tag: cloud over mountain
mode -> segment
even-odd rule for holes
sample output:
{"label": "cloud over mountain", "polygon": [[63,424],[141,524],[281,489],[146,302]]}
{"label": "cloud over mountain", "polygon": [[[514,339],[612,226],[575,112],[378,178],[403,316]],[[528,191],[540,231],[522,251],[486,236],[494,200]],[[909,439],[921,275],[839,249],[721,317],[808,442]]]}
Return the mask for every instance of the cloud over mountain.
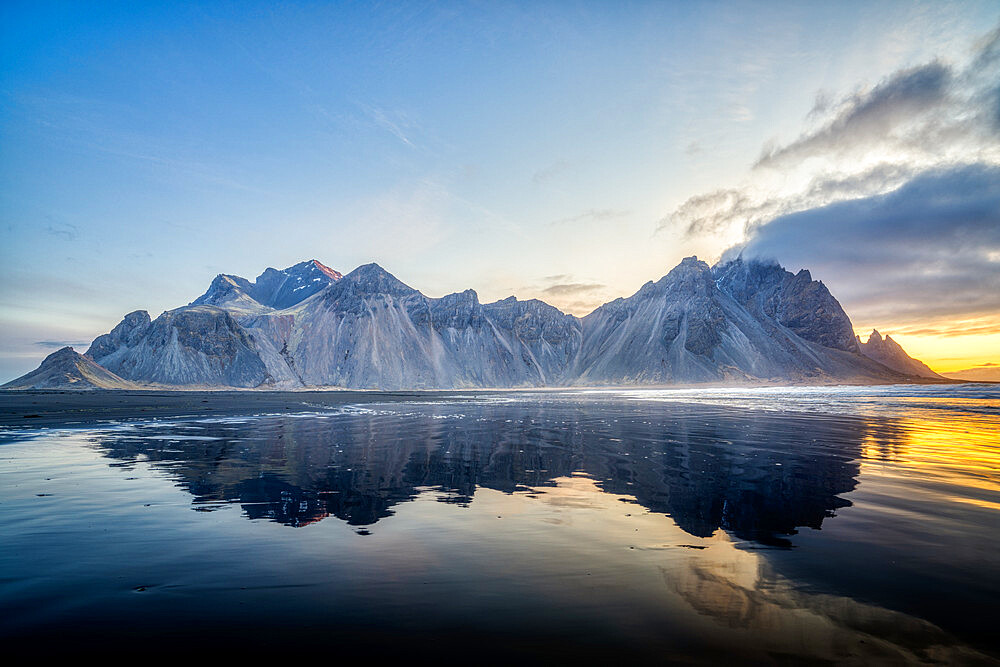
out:
{"label": "cloud over mountain", "polygon": [[827,276],[836,276],[837,291],[858,321],[921,320],[929,317],[968,318],[1000,312],[1000,166],[974,165],[926,172],[891,193],[838,203],[782,216],[751,230],[747,242],[728,252],[750,258],[777,258],[790,266],[808,266]]}
{"label": "cloud over mountain", "polygon": [[[821,92],[796,138],[767,143],[742,184],[692,196],[660,222],[659,229],[670,229],[688,238],[711,235],[737,242],[726,256],[770,257],[790,266],[808,266],[837,279],[836,291],[857,320],[901,323],[935,316],[979,320],[1000,311],[1000,142],[1000,32],[999,27],[978,41],[966,63],[948,63],[938,59],[891,73],[875,84],[837,96]],[[980,325],[996,331],[1000,323],[991,321]]]}

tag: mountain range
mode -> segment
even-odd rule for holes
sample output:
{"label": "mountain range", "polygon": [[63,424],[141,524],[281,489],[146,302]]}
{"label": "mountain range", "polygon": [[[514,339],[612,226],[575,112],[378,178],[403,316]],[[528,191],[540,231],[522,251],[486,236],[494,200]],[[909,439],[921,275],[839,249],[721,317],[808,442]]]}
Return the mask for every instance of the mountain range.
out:
{"label": "mountain range", "polygon": [[253,281],[224,273],[215,278],[206,292],[189,304],[151,319],[146,311],[129,312],[113,330],[96,338],[84,355],[66,347],[50,355],[37,370],[7,384],[4,388],[133,388],[140,386],[267,388],[329,387],[383,390],[563,386],[655,385],[734,382],[853,383],[895,382],[940,377],[909,356],[890,338],[874,333],[865,344],[855,336],[849,318],[828,289],[805,269],[794,274],[773,263],[738,259],[711,266],[690,256],[656,282],[649,281],[632,296],[607,303],[580,319],[538,300],[505,299],[484,305],[472,289],[432,299],[405,284],[376,264],[366,264],[345,275],[312,259],[281,270],[269,268]]}

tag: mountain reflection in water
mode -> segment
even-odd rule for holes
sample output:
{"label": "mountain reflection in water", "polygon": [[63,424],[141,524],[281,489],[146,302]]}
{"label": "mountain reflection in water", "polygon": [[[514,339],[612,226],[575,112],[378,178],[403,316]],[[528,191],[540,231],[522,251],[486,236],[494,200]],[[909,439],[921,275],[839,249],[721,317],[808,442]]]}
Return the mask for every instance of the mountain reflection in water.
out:
{"label": "mountain reflection in water", "polygon": [[[367,656],[370,651],[410,659],[488,652],[487,658],[595,662],[630,658],[713,663],[738,655],[742,662],[992,663],[1000,653],[991,618],[1000,600],[1000,439],[1000,392],[947,396],[944,389],[874,388],[770,391],[512,392],[358,406],[305,414],[139,422],[73,430],[11,433],[0,450],[0,639],[73,652],[112,645],[137,650],[292,656],[334,646],[339,657]],[[57,632],[63,640],[50,646],[44,639]]]}
{"label": "mountain reflection in water", "polygon": [[[671,516],[680,528],[697,537],[708,537],[721,527],[739,538],[774,546],[788,546],[798,527],[820,528],[825,519],[850,502],[838,496],[855,488],[860,454],[871,432],[865,421],[782,415],[708,406],[589,401],[583,404],[564,401],[544,403],[470,401],[466,403],[433,403],[354,410],[340,414],[149,426],[102,435],[98,440],[109,456],[125,461],[145,460],[168,471],[203,510],[238,502],[249,519],[268,519],[300,527],[331,516],[355,526],[368,526],[392,515],[394,506],[414,499],[423,490],[443,491],[442,502],[470,504],[478,487],[510,493],[552,485],[554,479],[582,472],[593,478],[604,492],[630,495],[645,509]],[[170,437],[157,435],[169,427]]]}

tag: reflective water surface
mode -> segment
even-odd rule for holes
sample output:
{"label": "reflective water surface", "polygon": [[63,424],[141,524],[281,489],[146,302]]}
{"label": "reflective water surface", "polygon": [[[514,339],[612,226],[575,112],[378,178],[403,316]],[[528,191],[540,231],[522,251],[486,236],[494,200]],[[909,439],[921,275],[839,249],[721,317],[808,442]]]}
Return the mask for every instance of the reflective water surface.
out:
{"label": "reflective water surface", "polygon": [[786,662],[991,664],[1000,654],[994,623],[1000,596],[1000,392],[996,385],[916,387],[480,393],[391,404],[346,405],[331,411],[229,418],[139,421],[73,429],[0,431],[0,632],[6,647],[34,652],[137,651],[194,656],[209,654],[379,656],[490,661],[539,657],[569,661],[637,658],[689,662]]}

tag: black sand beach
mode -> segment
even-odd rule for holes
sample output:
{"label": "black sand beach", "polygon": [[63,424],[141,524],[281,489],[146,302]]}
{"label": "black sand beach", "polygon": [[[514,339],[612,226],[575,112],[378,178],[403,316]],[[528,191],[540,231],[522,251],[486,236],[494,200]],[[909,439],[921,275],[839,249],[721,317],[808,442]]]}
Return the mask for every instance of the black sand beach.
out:
{"label": "black sand beach", "polygon": [[217,416],[310,411],[327,409],[346,404],[393,402],[431,397],[440,398],[469,394],[471,392],[384,392],[362,391],[297,391],[291,392],[269,391],[125,391],[112,390],[92,391],[37,391],[0,391],[0,426],[43,427],[92,424],[109,421],[187,416]]}

